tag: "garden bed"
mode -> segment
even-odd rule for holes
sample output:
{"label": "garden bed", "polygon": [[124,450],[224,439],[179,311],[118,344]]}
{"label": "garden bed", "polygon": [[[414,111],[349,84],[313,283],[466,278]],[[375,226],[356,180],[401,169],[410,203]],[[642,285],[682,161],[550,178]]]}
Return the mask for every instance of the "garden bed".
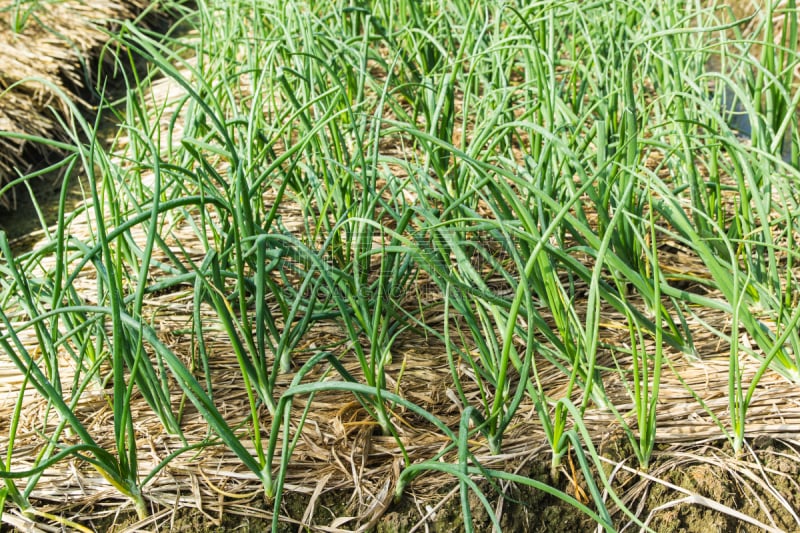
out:
{"label": "garden bed", "polygon": [[[408,531],[416,527],[533,530],[652,528],[659,531],[789,530],[797,526],[800,411],[797,261],[797,150],[784,161],[779,140],[798,129],[792,108],[797,53],[765,53],[775,36],[752,25],[752,39],[763,39],[758,59],[723,10],[679,4],[658,12],[643,3],[554,4],[450,3],[436,9],[415,3],[246,5],[212,1],[182,21],[186,32],[166,43],[126,23],[113,41],[149,63],[153,75],[134,78],[117,137],[65,149],[98,180],[87,183],[84,204],[57,206],[60,220],[32,250],[13,257],[3,238],[0,386],[0,440],[9,451],[5,468],[21,480],[5,488],[4,524],[129,529],[291,529]],[[736,91],[753,125],[749,141],[729,127],[719,88]],[[73,116],[91,141],[94,126]],[[713,56],[720,70],[705,70]]]}

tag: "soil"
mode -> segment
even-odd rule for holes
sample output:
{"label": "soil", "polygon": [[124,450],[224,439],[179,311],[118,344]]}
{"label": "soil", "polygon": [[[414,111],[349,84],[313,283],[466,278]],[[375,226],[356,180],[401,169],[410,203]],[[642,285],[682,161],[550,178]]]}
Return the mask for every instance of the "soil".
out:
{"label": "soil", "polygon": [[[64,180],[62,175],[55,174],[29,180],[30,191],[24,187],[17,187],[14,193],[16,200],[16,209],[7,209],[0,207],[0,229],[6,232],[8,238],[17,250],[23,251],[39,238],[42,225],[39,214],[43,216],[46,225],[51,226],[57,223],[59,198]],[[83,200],[80,187],[77,179],[71,179],[68,188],[67,201],[68,209],[75,206]],[[31,191],[35,200],[31,199]],[[40,211],[37,213],[37,204]]]}
{"label": "soil", "polygon": [[[591,531],[596,526],[592,520],[556,498],[531,488],[511,486],[505,488],[499,520],[503,531]],[[406,533],[412,531],[443,532],[464,531],[464,520],[457,487],[445,485],[430,502],[418,502],[413,493],[405,495],[397,504],[391,505],[370,530],[379,533]],[[219,520],[213,520],[207,515],[196,509],[181,508],[164,521],[162,530],[213,533],[232,531],[259,533],[271,529],[271,518],[267,517],[272,508],[264,500],[249,503],[251,516],[244,516],[227,512]],[[312,530],[322,530],[341,517],[353,515],[348,503],[352,498],[352,492],[344,490],[334,490],[321,495],[310,522]],[[299,523],[308,507],[311,496],[295,493],[284,495],[283,514],[293,520],[281,522],[278,532],[292,532],[305,530]],[[96,531],[125,531],[136,530],[136,517],[131,514],[92,522],[91,527]],[[490,531],[492,526],[490,517],[476,496],[471,494],[472,521],[475,531]],[[562,475],[559,483],[554,483],[549,474],[549,463],[542,462],[519,473],[567,490],[568,480]],[[484,481],[478,484],[488,497],[496,512],[500,503],[497,490]],[[349,524],[342,524],[343,529],[358,529]],[[424,477],[416,483],[425,483]]]}
{"label": "soil", "polygon": [[[747,454],[737,459],[727,444],[694,446],[670,445],[656,451],[649,473],[660,481],[649,481],[633,471],[618,470],[612,477],[613,487],[633,512],[654,531],[667,533],[762,532],[763,528],[732,515],[731,509],[781,531],[794,531],[799,526],[791,514],[800,508],[800,446],[796,444],[761,436],[752,440]],[[539,490],[511,485],[500,488],[483,481],[478,484],[490,501],[504,531],[559,532],[582,532],[596,530],[596,523],[573,507]],[[465,531],[457,486],[444,486],[434,494],[419,498],[427,481],[424,477],[417,480],[399,503],[391,505],[370,530],[377,533],[444,532]],[[260,497],[216,519],[196,509],[182,508],[166,515],[158,526],[151,525],[147,530],[209,532],[260,532],[269,530],[271,505]],[[291,519],[282,521],[278,531],[337,530],[335,520],[352,515],[354,510],[347,504],[354,498],[349,490],[333,490],[320,495],[312,517],[305,526],[299,525],[312,499],[307,495],[288,493],[284,496],[282,515]],[[548,460],[535,460],[518,469],[518,473],[548,484],[580,499],[589,493],[582,480],[573,481],[565,468],[553,480]],[[140,531],[135,516],[127,514],[87,524],[96,531]],[[474,531],[491,531],[493,522],[474,493],[469,497]],[[604,453],[609,459],[633,466],[634,460],[626,441],[604,445]],[[640,531],[639,527],[619,511],[614,517],[616,530]],[[339,524],[339,530],[359,529],[355,520]],[[687,500],[687,494],[694,494],[694,501]]]}
{"label": "soil", "polygon": [[[715,502],[724,505],[783,531],[796,531],[800,526],[792,516],[790,510],[800,510],[800,490],[796,480],[800,479],[800,464],[797,460],[797,448],[762,435],[752,441],[752,451],[763,469],[757,484],[749,482],[747,472],[740,469],[728,446],[709,451],[723,461],[698,462],[674,469],[665,476],[665,480]],[[682,504],[665,509],[654,516],[651,527],[660,532],[707,532],[715,531],[738,532],[762,532],[762,528],[704,505]],[[662,485],[653,485],[645,501],[645,509],[655,509],[680,499],[680,495]],[[756,464],[753,460],[748,466],[753,469],[751,473],[758,475]],[[786,500],[782,506],[775,494]]]}

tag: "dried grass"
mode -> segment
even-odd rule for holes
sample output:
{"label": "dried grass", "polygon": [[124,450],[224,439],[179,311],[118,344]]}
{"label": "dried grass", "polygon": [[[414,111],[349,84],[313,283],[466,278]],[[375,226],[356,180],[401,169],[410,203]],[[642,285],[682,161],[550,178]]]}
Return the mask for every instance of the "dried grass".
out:
{"label": "dried grass", "polygon": [[[58,139],[64,135],[58,123],[58,115],[65,116],[66,108],[54,89],[62,91],[86,110],[92,109],[88,101],[90,85],[95,78],[94,68],[103,68],[97,64],[102,47],[109,39],[103,29],[112,27],[114,20],[131,19],[151,4],[150,0],[95,0],[41,1],[32,7],[33,2],[26,2],[18,9],[22,11],[33,9],[21,28],[15,28],[13,14],[18,0],[0,0],[0,132],[40,137],[46,139]],[[53,149],[45,145],[3,135],[0,139],[0,186],[40,165],[42,160],[53,156]],[[13,192],[0,196],[0,208],[12,208],[16,205]]]}

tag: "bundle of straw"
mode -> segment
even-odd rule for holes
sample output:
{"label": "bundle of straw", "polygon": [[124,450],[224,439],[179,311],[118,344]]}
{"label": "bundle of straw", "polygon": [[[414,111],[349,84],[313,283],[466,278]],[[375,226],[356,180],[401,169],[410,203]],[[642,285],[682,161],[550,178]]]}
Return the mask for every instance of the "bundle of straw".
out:
{"label": "bundle of straw", "polygon": [[[30,138],[58,139],[64,136],[57,117],[67,112],[60,93],[79,102],[84,109],[90,110],[90,88],[98,58],[108,38],[103,30],[112,26],[114,20],[131,19],[144,11],[152,2],[148,0],[128,0],[121,2],[110,0],[36,0],[28,3],[17,0],[0,0],[0,188],[58,153],[52,146]],[[13,209],[15,205],[14,193],[0,194],[0,208]]]}

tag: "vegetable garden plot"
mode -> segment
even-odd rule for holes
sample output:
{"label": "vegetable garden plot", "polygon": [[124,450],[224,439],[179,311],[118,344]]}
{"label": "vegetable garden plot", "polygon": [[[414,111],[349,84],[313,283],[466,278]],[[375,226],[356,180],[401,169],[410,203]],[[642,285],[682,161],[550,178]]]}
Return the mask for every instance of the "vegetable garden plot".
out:
{"label": "vegetable garden plot", "polygon": [[[579,4],[536,4],[517,16],[508,4],[448,5],[442,12],[377,3],[370,10],[341,5],[280,6],[220,3],[200,9],[185,40],[164,45],[126,25],[120,41],[149,61],[166,81],[146,80],[136,87],[113,151],[95,145],[76,147],[75,157],[100,175],[86,202],[33,251],[6,263],[3,349],[18,361],[6,364],[10,470],[25,477],[25,491],[8,489],[9,516],[58,511],[62,521],[90,520],[120,506],[138,512],[143,524],[168,523],[175,502],[220,523],[232,514],[328,529],[368,529],[398,510],[391,501],[456,502],[463,521],[512,527],[503,511],[521,486],[529,505],[559,502],[607,528],[670,524],[670,513],[688,505],[755,528],[791,528],[797,519],[789,478],[797,420],[796,236],[795,169],[761,145],[744,146],[725,126],[707,90],[704,54],[728,49],[697,46],[698,31],[663,22],[645,4],[635,11],[613,1],[585,11]],[[722,488],[756,492],[764,505],[746,508],[700,481],[721,471],[733,481]],[[710,9],[698,13],[677,5],[698,19],[712,39],[729,29]],[[631,50],[599,54],[611,29]],[[672,476],[679,465],[695,485],[688,489]],[[556,33],[554,20],[572,21],[571,32]],[[332,494],[347,501],[326,516]],[[33,468],[38,456],[47,465],[41,478]],[[770,461],[783,453],[786,473]],[[607,19],[608,8],[629,16]],[[663,53],[677,47],[686,57]]]}

